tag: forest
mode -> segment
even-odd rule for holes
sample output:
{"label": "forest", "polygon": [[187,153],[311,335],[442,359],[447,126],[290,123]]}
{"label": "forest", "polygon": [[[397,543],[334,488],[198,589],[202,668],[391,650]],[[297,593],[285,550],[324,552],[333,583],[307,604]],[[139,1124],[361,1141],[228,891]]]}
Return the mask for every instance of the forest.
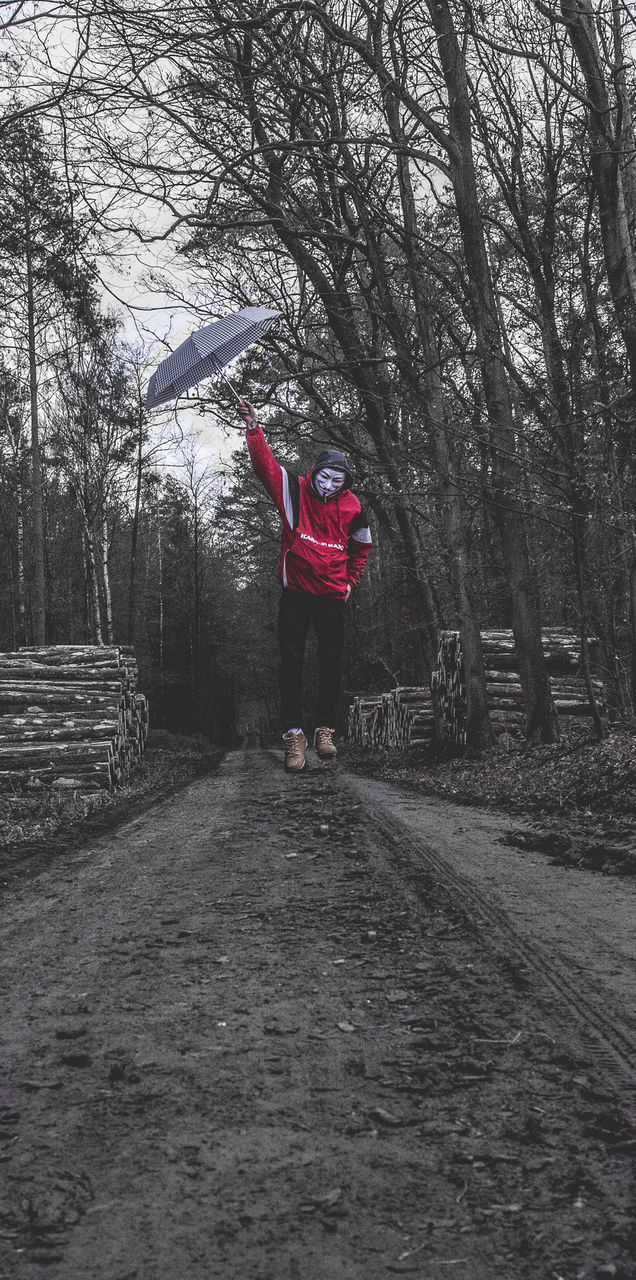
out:
{"label": "forest", "polygon": [[[459,629],[465,660],[468,744],[479,749],[492,743],[481,632],[488,628],[513,630],[530,741],[555,742],[560,734],[541,638],[541,627],[569,627],[578,637],[582,672],[603,679],[611,720],[629,724],[636,700],[636,74],[636,17],[629,0],[435,0],[187,1],[176,7],[157,0],[20,0],[3,5],[0,134],[0,650],[35,644],[133,644],[155,725],[231,743],[255,704],[267,727],[276,725],[277,516],[248,465],[234,403],[221,382],[207,382],[178,405],[148,412],[144,400],[150,374],[178,337],[153,342],[116,295],[114,272],[127,273],[130,291],[185,310],[189,330],[246,305],[266,305],[282,313],[275,330],[232,370],[243,394],[255,405],[277,458],[301,473],[327,444],[347,453],[375,540],[368,568],[349,605],[346,694],[429,682],[442,629]],[[223,463],[207,447],[211,435],[225,442]]]}

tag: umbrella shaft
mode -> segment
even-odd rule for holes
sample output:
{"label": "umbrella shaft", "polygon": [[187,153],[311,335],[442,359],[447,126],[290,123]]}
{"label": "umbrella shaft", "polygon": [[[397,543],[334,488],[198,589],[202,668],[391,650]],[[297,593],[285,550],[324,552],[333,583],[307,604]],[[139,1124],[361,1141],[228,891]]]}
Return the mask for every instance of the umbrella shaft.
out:
{"label": "umbrella shaft", "polygon": [[232,384],[220,368],[219,367],[218,372],[219,375],[229,388],[233,395],[240,404],[242,399],[235,389]]}

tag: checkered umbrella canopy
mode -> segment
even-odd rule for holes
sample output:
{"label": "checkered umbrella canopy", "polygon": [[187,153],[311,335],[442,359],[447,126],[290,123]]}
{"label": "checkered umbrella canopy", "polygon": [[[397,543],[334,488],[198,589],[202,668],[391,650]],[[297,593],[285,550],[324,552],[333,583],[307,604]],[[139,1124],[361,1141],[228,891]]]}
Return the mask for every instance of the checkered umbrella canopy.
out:
{"label": "checkered umbrella canopy", "polygon": [[194,333],[160,364],[149,380],[145,407],[152,408],[178,397],[204,379],[216,375],[223,377],[223,368],[257,340],[265,335],[279,316],[279,312],[265,307],[248,307],[215,322]]}

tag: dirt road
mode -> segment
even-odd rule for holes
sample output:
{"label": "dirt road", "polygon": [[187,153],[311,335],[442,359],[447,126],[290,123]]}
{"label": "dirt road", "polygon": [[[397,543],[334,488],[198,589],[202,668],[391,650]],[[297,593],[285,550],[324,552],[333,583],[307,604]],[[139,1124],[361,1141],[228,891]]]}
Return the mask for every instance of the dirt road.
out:
{"label": "dirt road", "polygon": [[[569,892],[537,890],[533,929],[533,875],[517,873],[495,836],[436,802],[407,817],[404,798],[324,765],[297,779],[285,777],[276,755],[256,750],[227,756],[218,777],[204,779],[111,834],[8,886],[2,949],[3,1079],[0,1100],[0,1274],[14,1280],[378,1280],[403,1273],[432,1280],[579,1280],[632,1276],[627,1232],[629,1207],[626,1067],[632,1030],[624,1009],[631,960],[623,921],[634,898],[630,885],[614,879],[602,921],[559,944],[559,926],[546,930],[545,917],[562,909]],[[591,963],[604,928],[615,928],[615,964],[607,940],[596,977]]]}

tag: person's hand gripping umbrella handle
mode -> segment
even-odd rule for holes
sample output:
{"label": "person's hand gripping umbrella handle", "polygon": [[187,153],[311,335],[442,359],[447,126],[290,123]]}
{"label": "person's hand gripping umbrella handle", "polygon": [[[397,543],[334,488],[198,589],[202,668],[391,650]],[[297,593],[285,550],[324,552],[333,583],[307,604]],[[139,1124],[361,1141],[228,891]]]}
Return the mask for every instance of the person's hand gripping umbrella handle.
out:
{"label": "person's hand gripping umbrella handle", "polygon": [[257,417],[255,409],[250,403],[243,399],[241,399],[237,407],[239,415],[242,417],[247,427],[253,427],[257,425]]}

